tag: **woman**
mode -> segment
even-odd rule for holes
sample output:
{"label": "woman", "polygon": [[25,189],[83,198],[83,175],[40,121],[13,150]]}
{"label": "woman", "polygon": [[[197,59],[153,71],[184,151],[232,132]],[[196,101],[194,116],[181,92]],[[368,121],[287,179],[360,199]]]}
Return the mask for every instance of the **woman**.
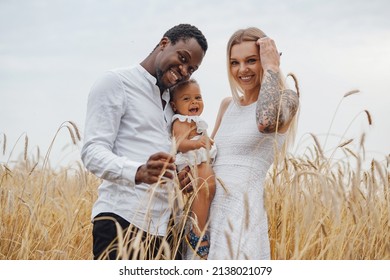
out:
{"label": "woman", "polygon": [[299,103],[298,94],[286,88],[284,81],[279,68],[280,62],[280,55],[273,40],[269,38],[258,28],[253,27],[236,31],[231,37],[227,46],[227,58],[228,74],[232,95],[222,101],[212,136],[218,149],[218,155],[214,164],[214,169],[218,181],[215,197],[211,205],[210,214],[210,249],[208,259],[270,259],[270,251],[267,216],[264,206],[264,181],[267,173],[277,154],[285,146],[287,136],[294,132],[290,124],[294,123]]}

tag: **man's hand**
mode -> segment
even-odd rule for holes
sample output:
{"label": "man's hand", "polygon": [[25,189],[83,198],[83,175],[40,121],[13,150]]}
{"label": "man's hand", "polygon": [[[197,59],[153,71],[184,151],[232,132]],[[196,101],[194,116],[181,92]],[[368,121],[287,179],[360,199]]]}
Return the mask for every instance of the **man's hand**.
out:
{"label": "man's hand", "polygon": [[184,194],[193,192],[193,188],[191,180],[190,172],[190,168],[191,167],[187,166],[181,170],[177,175],[178,175],[178,179],[180,187],[180,188]]}
{"label": "man's hand", "polygon": [[142,183],[151,184],[156,183],[163,176],[169,179],[174,179],[174,172],[176,172],[176,167],[174,163],[174,157],[168,153],[160,152],[150,156],[147,162],[143,165],[138,168],[135,178],[135,183],[138,184]]}

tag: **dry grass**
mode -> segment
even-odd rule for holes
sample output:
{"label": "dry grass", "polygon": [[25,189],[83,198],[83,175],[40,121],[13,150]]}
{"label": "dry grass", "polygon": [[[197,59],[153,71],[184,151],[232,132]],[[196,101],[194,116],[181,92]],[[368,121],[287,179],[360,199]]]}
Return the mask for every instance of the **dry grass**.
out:
{"label": "dry grass", "polygon": [[[87,173],[80,164],[59,170],[53,170],[48,163],[48,159],[52,145],[43,159],[38,148],[36,155],[27,156],[28,142],[29,137],[25,136],[23,157],[10,167],[7,162],[0,162],[0,259],[7,260],[21,260],[26,259],[33,260],[64,259],[91,259],[91,230],[90,213],[93,202],[96,198],[96,186],[98,182],[97,178]],[[76,125],[66,121],[58,130],[53,140],[53,143],[60,129],[67,128],[71,133],[72,141],[81,140]],[[4,143],[3,150],[7,147]]]}
{"label": "dry grass", "polygon": [[30,171],[20,166],[6,172],[4,168],[0,171],[1,180],[0,193],[0,206],[1,210],[0,219],[1,224],[0,235],[0,259],[91,259],[91,234],[90,211],[95,198],[97,179],[86,173],[80,168],[76,170],[64,170],[57,172],[50,170],[41,170],[37,168],[30,175]]}
{"label": "dry grass", "polygon": [[[287,157],[278,167],[271,170],[266,182],[266,205],[269,217],[269,231],[273,259],[390,259],[390,192],[389,156],[382,163],[374,160],[368,170],[362,169],[362,147],[356,151],[349,147],[352,139],[344,141],[336,148],[345,152],[345,159],[335,160],[325,156],[316,137],[313,135],[314,144],[305,155],[298,157]],[[90,216],[92,205],[95,200],[99,180],[84,170],[81,163],[56,171],[49,168],[47,155],[41,160],[39,154],[35,157],[24,153],[20,160],[11,167],[5,162],[0,162],[0,259],[6,260],[27,259],[66,259],[75,260],[92,258],[91,252],[92,240]],[[77,128],[73,123],[67,123],[62,126],[70,131],[71,141],[76,142],[80,140]],[[142,248],[148,244],[139,245],[139,238],[135,238],[134,248]],[[166,246],[161,254],[168,257],[172,255]],[[6,150],[6,137],[3,136],[3,155]],[[177,235],[175,241],[177,246],[183,236]],[[26,135],[24,145],[28,147],[28,139]],[[125,240],[127,236],[121,236],[119,240]],[[124,248],[124,255],[129,251]]]}
{"label": "dry grass", "polygon": [[359,155],[355,152],[351,160],[357,161],[355,168],[346,160],[336,162],[330,165],[328,159],[323,157],[305,158],[287,158],[279,169],[273,171],[273,176],[267,182],[267,207],[269,215],[271,246],[273,259],[317,259],[326,260],[351,259],[355,260],[370,259],[390,259],[390,178],[388,160],[382,163],[372,160],[372,168],[368,170],[362,170]]}

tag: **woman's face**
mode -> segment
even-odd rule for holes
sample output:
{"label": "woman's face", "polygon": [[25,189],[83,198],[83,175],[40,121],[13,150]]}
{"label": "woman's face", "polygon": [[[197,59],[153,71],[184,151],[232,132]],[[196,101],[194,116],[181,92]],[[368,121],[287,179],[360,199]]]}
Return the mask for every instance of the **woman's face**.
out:
{"label": "woman's face", "polygon": [[255,41],[246,41],[232,46],[230,56],[230,69],[231,73],[235,80],[245,92],[257,91],[258,95],[263,74],[263,70],[261,64],[259,52],[259,48]]}

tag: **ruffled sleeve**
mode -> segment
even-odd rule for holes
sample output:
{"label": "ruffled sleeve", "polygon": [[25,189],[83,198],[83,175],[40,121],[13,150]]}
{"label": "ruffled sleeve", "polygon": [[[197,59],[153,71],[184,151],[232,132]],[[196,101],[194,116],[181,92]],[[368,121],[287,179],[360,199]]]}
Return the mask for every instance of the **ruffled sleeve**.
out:
{"label": "ruffled sleeve", "polygon": [[201,118],[198,116],[190,116],[178,114],[174,114],[172,118],[172,122],[174,122],[176,119],[180,121],[181,122],[189,122],[187,123],[195,122],[197,127],[197,133],[202,133],[202,134],[206,132],[208,127],[207,123]]}

